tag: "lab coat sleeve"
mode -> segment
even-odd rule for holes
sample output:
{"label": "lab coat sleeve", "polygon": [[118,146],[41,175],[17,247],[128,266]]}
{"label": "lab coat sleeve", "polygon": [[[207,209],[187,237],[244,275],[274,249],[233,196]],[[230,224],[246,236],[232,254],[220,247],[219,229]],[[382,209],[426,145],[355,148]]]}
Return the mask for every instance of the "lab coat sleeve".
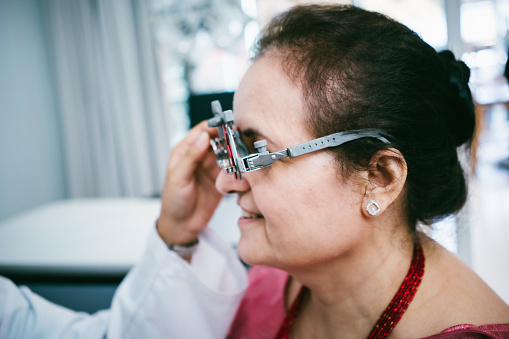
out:
{"label": "lab coat sleeve", "polygon": [[76,312],[50,302],[32,292],[26,287],[18,287],[8,279],[0,276],[0,338],[89,338],[94,339],[107,338],[201,338],[225,338],[247,284],[246,272],[232,248],[210,230],[205,230],[200,237],[200,243],[190,265],[168,249],[154,228],[149,237],[146,250],[140,262],[132,268],[115,293],[110,310],[100,311],[91,315],[81,312]]}
{"label": "lab coat sleeve", "polygon": [[225,338],[247,284],[247,275],[244,266],[240,263],[234,250],[215,234],[212,230],[206,229],[199,237],[200,243],[190,264],[183,260],[174,252],[170,251],[154,229],[149,236],[146,251],[142,259],[129,273],[117,291],[112,302],[111,315],[108,338],[201,338]]}
{"label": "lab coat sleeve", "polygon": [[76,312],[50,302],[32,292],[26,287],[22,287],[18,288],[12,281],[4,277],[0,277],[0,338],[4,339],[19,338],[103,338],[106,332],[109,320],[109,311],[100,311],[92,315],[81,312]]}

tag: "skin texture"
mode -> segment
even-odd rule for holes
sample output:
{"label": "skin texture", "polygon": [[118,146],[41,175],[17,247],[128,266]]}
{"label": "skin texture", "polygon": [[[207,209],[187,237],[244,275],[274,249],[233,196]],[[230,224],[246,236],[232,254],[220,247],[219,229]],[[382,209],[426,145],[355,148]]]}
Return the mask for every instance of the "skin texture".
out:
{"label": "skin texture", "polygon": [[[243,180],[236,180],[233,175],[220,173],[214,164],[214,157],[207,145],[215,131],[202,124],[194,128],[171,155],[162,200],[162,209],[158,224],[159,235],[168,243],[182,244],[192,242],[205,226],[223,194],[236,193],[243,213],[238,223],[241,233],[237,251],[244,261],[254,265],[268,265],[286,270],[291,276],[286,295],[286,304],[290,306],[302,284],[312,290],[293,329],[292,338],[365,338],[398,289],[407,272],[412,256],[413,236],[408,230],[403,207],[407,169],[405,160],[397,150],[392,149],[379,152],[374,156],[368,169],[345,178],[339,174],[333,155],[324,150],[300,157],[275,162],[270,168],[243,174]],[[481,279],[457,258],[426,237],[420,236],[426,258],[426,268],[422,284],[405,315],[391,334],[391,338],[416,338],[434,334],[454,325],[468,323],[477,325],[509,321],[509,309]],[[268,151],[278,151],[314,138],[306,128],[302,92],[283,71],[281,57],[276,53],[268,53],[256,60],[244,77],[235,95],[234,108],[235,122],[246,144],[250,146],[257,140],[266,139]],[[374,199],[382,209],[376,216],[371,216],[364,208]]]}

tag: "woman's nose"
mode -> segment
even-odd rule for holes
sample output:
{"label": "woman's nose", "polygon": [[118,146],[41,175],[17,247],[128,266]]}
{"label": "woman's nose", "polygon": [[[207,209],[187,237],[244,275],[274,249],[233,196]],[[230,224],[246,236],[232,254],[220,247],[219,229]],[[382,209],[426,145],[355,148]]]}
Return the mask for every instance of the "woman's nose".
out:
{"label": "woman's nose", "polygon": [[238,175],[232,174],[227,174],[221,171],[216,180],[216,188],[220,193],[224,194],[228,194],[248,191],[250,187],[244,175],[242,179],[238,179]]}

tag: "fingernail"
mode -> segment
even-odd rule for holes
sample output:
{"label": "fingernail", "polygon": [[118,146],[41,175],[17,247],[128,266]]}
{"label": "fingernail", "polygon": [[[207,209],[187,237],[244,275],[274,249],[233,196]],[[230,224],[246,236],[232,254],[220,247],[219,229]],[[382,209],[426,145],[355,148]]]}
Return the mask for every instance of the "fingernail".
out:
{"label": "fingernail", "polygon": [[197,148],[202,149],[206,149],[204,148],[208,147],[208,134],[205,132],[201,132],[195,144]]}

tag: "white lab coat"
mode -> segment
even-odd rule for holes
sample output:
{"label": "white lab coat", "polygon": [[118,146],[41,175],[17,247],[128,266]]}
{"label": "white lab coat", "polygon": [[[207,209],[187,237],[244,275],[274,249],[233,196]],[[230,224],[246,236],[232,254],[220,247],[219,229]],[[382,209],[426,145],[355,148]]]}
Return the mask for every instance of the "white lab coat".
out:
{"label": "white lab coat", "polygon": [[91,315],[81,312],[76,312],[50,302],[33,293],[26,287],[19,288],[6,278],[0,277],[0,338],[149,338],[153,339],[158,338],[225,338],[247,284],[246,271],[233,250],[211,230],[207,229],[200,235],[200,243],[190,265],[173,252],[168,249],[154,228],[149,235],[146,251],[139,263],[132,268],[115,293],[110,310],[100,311]]}

